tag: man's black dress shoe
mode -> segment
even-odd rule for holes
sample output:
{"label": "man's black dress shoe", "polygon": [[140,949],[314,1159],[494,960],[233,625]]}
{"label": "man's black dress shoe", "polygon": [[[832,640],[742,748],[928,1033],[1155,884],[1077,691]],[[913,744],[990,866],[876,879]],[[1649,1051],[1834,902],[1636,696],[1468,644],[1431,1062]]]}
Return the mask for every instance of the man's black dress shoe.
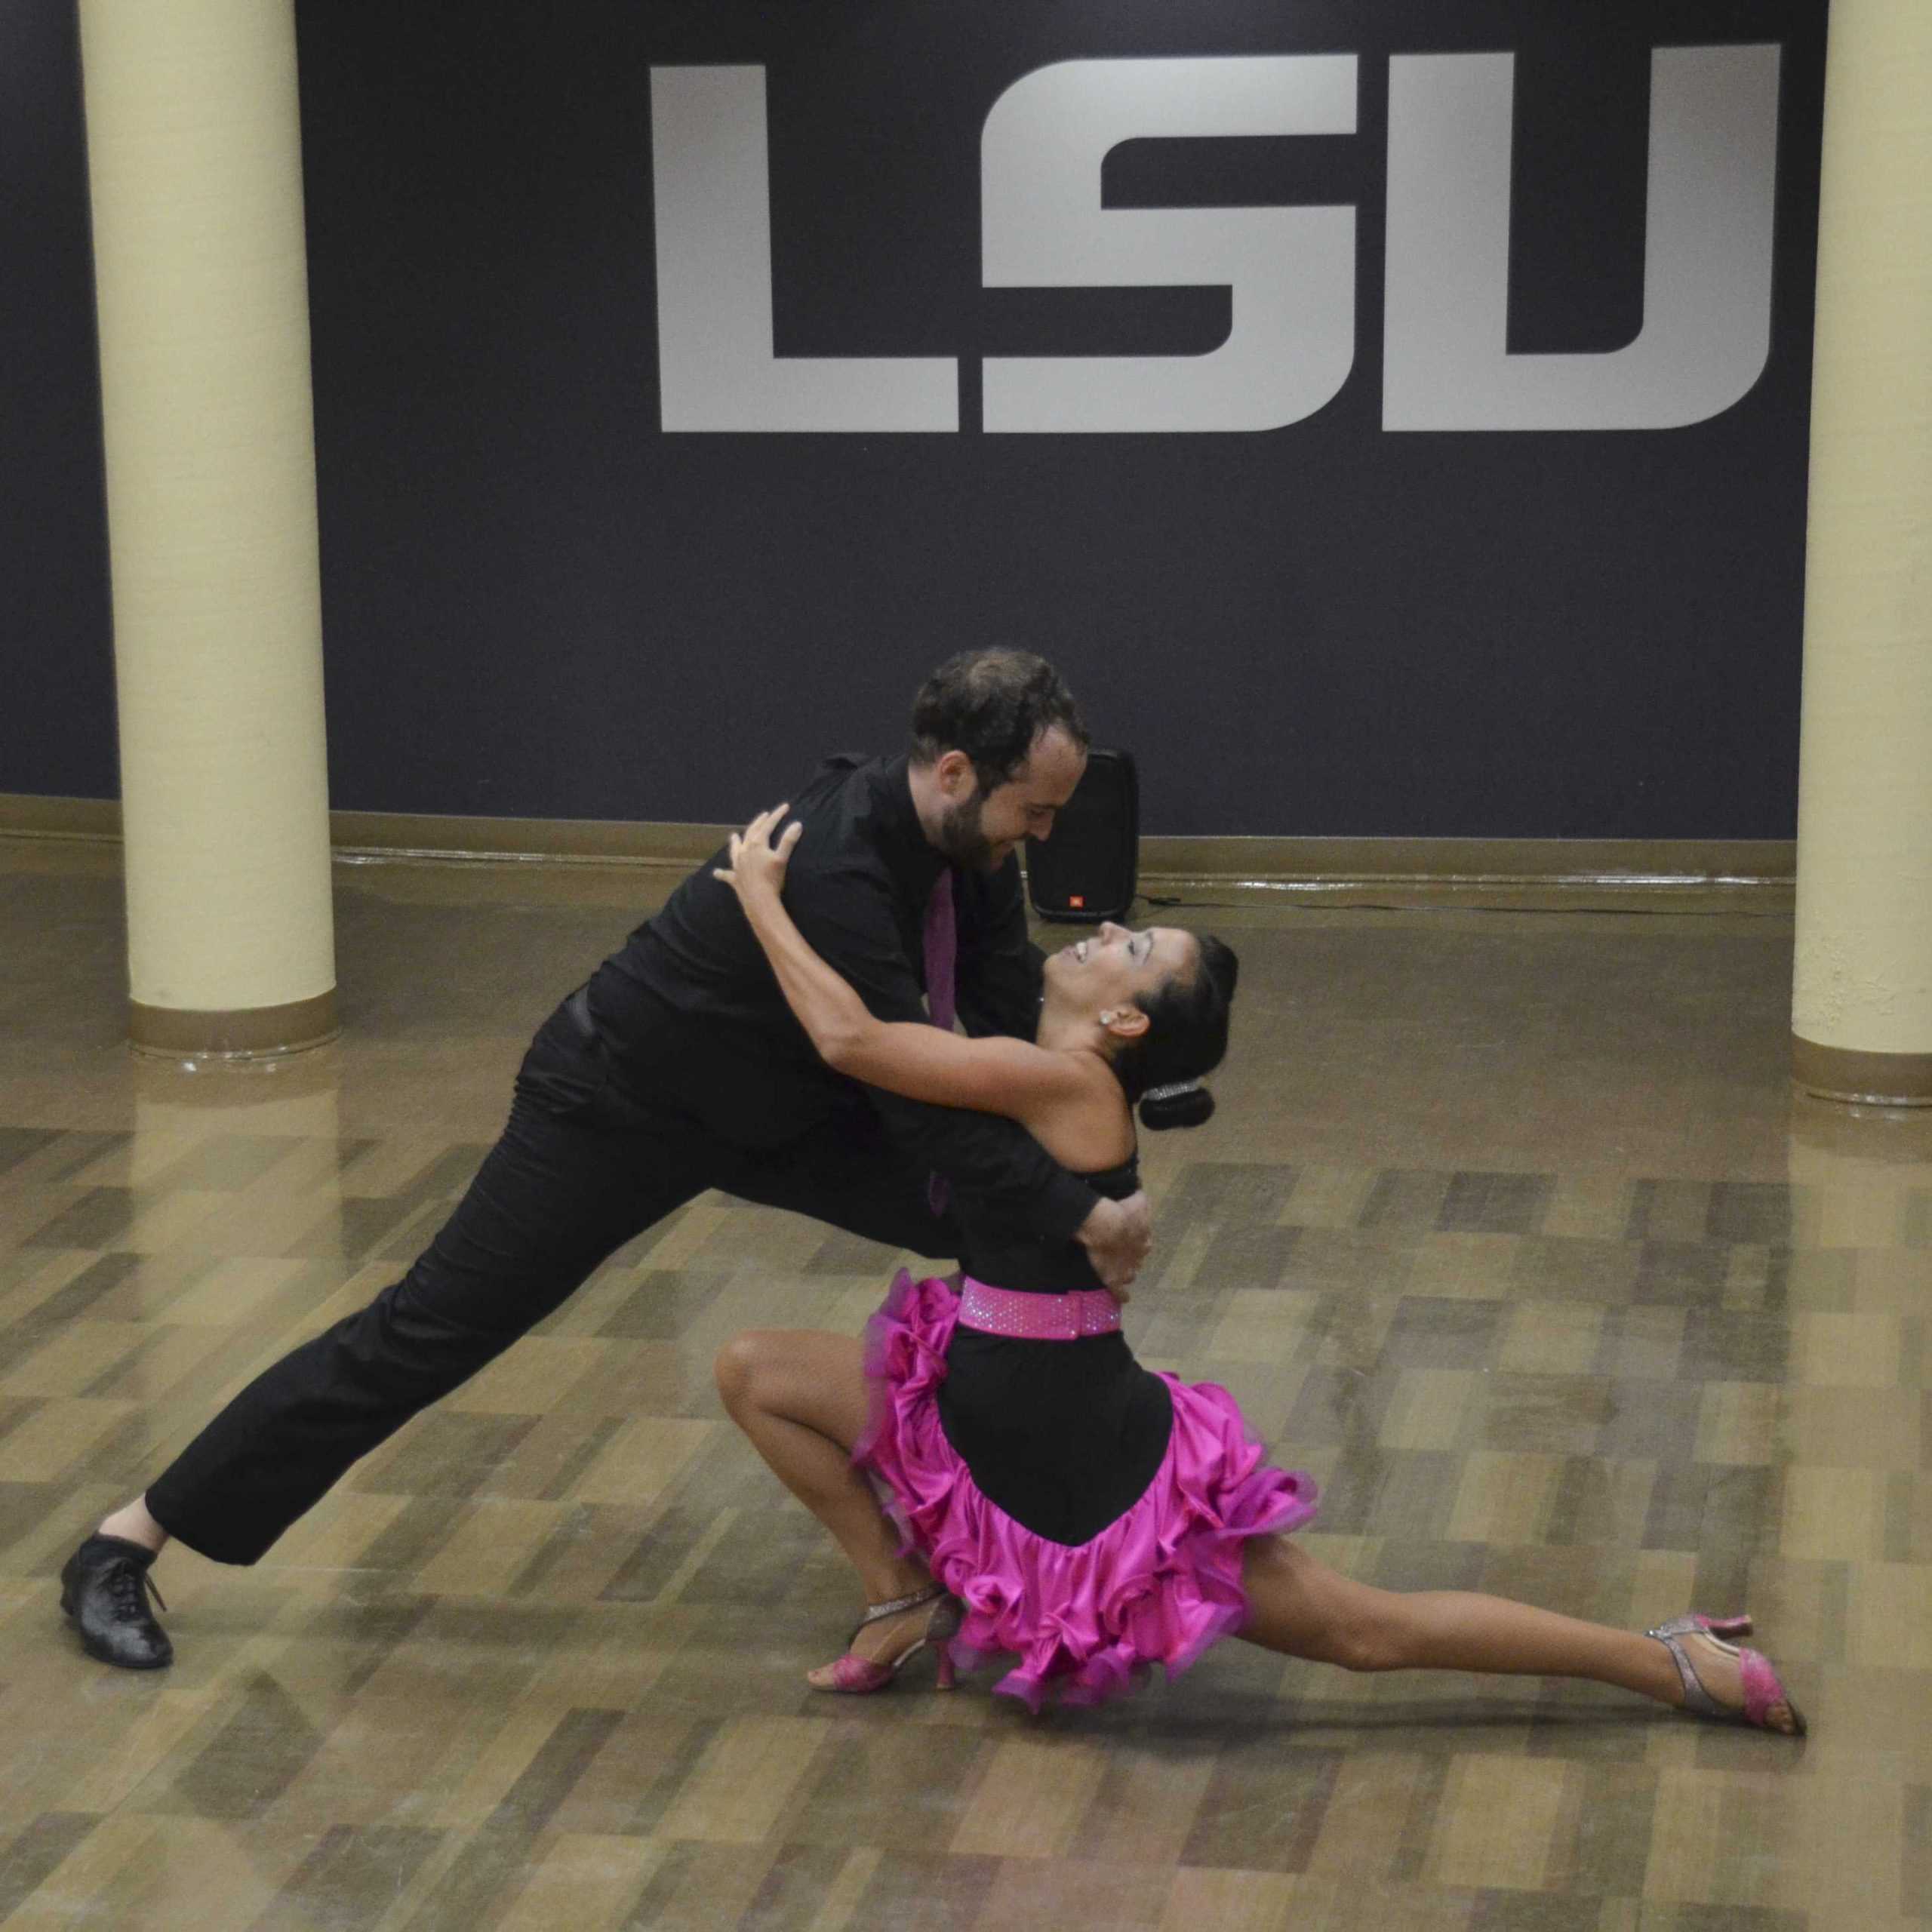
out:
{"label": "man's black dress shoe", "polygon": [[61,1609],[75,1623],[83,1647],[90,1655],[109,1664],[137,1670],[166,1666],[174,1658],[171,1642],[149,1610],[146,1599],[150,1592],[164,1610],[165,1607],[148,1571],[155,1552],[127,1540],[95,1534],[83,1541],[61,1572]]}

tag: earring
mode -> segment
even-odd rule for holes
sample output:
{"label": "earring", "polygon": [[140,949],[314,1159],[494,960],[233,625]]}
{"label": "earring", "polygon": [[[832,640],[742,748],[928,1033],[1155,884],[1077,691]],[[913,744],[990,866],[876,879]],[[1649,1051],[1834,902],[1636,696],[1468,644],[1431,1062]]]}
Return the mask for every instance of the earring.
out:
{"label": "earring", "polygon": [[1109,1010],[1102,1013],[1099,1017],[1100,1023],[1105,1026],[1111,1026],[1115,1020],[1117,1015],[1113,1011]]}

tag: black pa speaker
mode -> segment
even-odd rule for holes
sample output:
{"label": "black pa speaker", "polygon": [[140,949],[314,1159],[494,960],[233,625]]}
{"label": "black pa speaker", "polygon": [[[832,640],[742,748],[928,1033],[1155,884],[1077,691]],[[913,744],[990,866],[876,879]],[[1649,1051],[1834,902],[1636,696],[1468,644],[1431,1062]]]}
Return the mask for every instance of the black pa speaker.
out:
{"label": "black pa speaker", "polygon": [[1050,840],[1025,841],[1029,894],[1034,909],[1042,918],[1075,922],[1125,919],[1137,894],[1138,848],[1137,780],[1134,759],[1126,751],[1091,749],[1084,774],[1074,793],[1057,814]]}

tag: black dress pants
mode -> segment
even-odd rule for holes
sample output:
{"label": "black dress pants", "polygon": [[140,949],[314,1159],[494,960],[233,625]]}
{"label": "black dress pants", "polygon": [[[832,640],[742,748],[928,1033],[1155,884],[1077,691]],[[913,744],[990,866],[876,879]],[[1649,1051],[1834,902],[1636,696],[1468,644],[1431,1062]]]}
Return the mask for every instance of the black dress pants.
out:
{"label": "black dress pants", "polygon": [[562,1303],[611,1254],[707,1187],[804,1213],[892,1246],[941,1257],[956,1251],[953,1227],[927,1206],[924,1177],[896,1158],[863,1103],[796,1143],[758,1152],[732,1147],[683,1115],[640,1106],[614,1086],[607,1059],[575,995],[546,1022],[523,1061],[507,1125],[451,1218],[403,1279],[263,1372],[219,1413],[146,1493],[148,1508],[164,1530],[206,1556],[228,1563],[252,1564],[355,1462],[422,1409],[460,1386]]}

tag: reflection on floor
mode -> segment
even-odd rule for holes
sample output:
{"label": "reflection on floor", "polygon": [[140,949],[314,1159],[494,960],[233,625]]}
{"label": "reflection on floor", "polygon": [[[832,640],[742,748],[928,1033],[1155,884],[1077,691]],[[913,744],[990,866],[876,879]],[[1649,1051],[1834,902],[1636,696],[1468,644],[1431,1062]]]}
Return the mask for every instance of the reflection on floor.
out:
{"label": "reflection on floor", "polygon": [[393,1278],[432,1231],[498,1125],[524,1037],[662,889],[638,870],[361,867],[339,873],[344,1041],[272,1072],[140,1066],[122,1048],[118,884],[111,852],[0,844],[0,1920],[11,1927],[907,1927],[1587,1928],[1596,1932],[1872,1931],[1932,1918],[1931,1121],[1795,1101],[1785,1081],[1790,934],[1784,918],[1187,909],[1242,952],[1237,1047],[1209,1128],[1149,1140],[1161,1243],[1128,1316],[1144,1358],[1230,1386],[1284,1460],[1321,1479],[1321,1553],[1385,1584],[1485,1587],[1626,1624],[1749,1605],[1814,1721],[1804,1746],[1694,1723],[1595,1689],[1452,1678],[1355,1678],[1226,1644],[1183,1680],[1103,1712],[1031,1718],[984,1693],[826,1700],[800,1681],[844,1637],[854,1595],[821,1537],[721,1420],[708,1379],[716,1344],[747,1323],[857,1327],[895,1257],[811,1225],[708,1196],[616,1258],[543,1330],[374,1455],[254,1571],[226,1571],[175,1549],[158,1566],[180,1661],[149,1678],[86,1662],[56,1614],[54,1574],[70,1545],[260,1364]]}

